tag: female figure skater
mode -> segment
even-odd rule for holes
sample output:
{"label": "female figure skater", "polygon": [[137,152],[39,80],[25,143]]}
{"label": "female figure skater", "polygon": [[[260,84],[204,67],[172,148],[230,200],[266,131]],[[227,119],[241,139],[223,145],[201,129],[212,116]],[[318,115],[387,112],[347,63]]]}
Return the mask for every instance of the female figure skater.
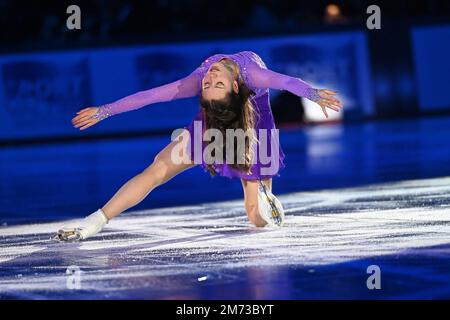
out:
{"label": "female figure skater", "polygon": [[[74,127],[83,130],[113,115],[137,109],[150,104],[195,96],[200,96],[200,111],[183,133],[189,133],[189,139],[175,139],[156,155],[151,165],[123,185],[105,205],[84,219],[77,225],[60,229],[55,238],[59,240],[83,240],[101,231],[105,224],[111,219],[142,201],[154,188],[163,184],[179,173],[195,166],[194,160],[194,122],[199,120],[204,129],[216,128],[225,134],[225,129],[254,129],[254,134],[250,136],[250,141],[245,146],[240,163],[224,161],[220,164],[207,162],[202,157],[201,166],[213,176],[218,175],[230,178],[240,178],[244,194],[244,205],[248,218],[255,226],[260,227],[267,225],[282,225],[284,214],[280,201],[272,194],[272,176],[279,176],[278,170],[272,174],[263,174],[264,165],[258,160],[252,162],[252,145],[261,138],[261,134],[265,134],[266,141],[270,145],[272,137],[270,129],[275,129],[274,119],[271,110],[269,98],[269,89],[286,90],[300,97],[304,97],[317,103],[328,118],[326,107],[338,112],[342,106],[339,100],[334,97],[335,91],[323,89],[315,89],[301,79],[278,73],[268,69],[263,61],[255,52],[244,51],[233,54],[216,54],[207,58],[200,66],[187,76],[177,81],[128,96],[113,103],[97,107],[90,107],[80,110],[72,120]],[[172,160],[172,150],[176,147],[184,151],[182,164]],[[278,144],[278,169],[284,167],[284,152]],[[268,129],[260,134],[259,129]],[[222,145],[225,151],[225,141]]]}

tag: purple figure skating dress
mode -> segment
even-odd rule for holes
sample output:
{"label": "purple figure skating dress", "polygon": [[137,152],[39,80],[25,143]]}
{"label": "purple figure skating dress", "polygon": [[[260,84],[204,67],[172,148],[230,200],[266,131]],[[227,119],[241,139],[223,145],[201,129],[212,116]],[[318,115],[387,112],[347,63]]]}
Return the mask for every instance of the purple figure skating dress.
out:
{"label": "purple figure skating dress", "polygon": [[[316,90],[307,83],[298,78],[278,73],[268,69],[263,61],[256,53],[249,51],[244,51],[234,54],[216,54],[207,58],[199,67],[186,77],[171,83],[134,94],[119,100],[113,103],[101,106],[95,116],[101,120],[110,116],[127,111],[134,110],[153,103],[169,101],[201,95],[201,83],[211,64],[227,57],[239,65],[240,75],[246,84],[256,94],[250,99],[256,111],[255,132],[259,142],[263,137],[267,143],[267,157],[272,158],[271,152],[272,148],[278,152],[278,164],[268,163],[261,163],[259,156],[251,167],[251,174],[247,174],[230,167],[225,163],[212,165],[218,175],[230,178],[241,178],[247,180],[265,179],[281,175],[277,172],[285,166],[284,161],[285,155],[278,141],[273,141],[273,134],[270,129],[276,129],[270,104],[269,89],[286,90],[298,96],[307,98],[316,102],[319,98]],[[190,151],[191,159],[194,159],[194,121],[201,121],[203,130],[205,129],[204,116],[201,107],[196,116],[189,125],[185,127],[190,133]],[[201,167],[207,172],[207,165],[201,158]],[[259,129],[268,129],[262,132],[266,137],[260,136]]]}

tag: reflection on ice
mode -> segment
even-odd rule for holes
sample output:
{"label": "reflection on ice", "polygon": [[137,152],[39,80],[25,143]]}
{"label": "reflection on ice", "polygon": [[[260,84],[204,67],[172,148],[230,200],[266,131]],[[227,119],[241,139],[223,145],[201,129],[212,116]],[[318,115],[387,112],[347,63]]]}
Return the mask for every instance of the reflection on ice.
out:
{"label": "reflection on ice", "polygon": [[[407,181],[363,187],[294,193],[278,196],[285,208],[286,220],[284,227],[271,229],[251,227],[245,216],[242,200],[192,206],[157,209],[125,213],[109,223],[101,234],[81,243],[55,243],[48,239],[62,223],[6,226],[0,228],[0,297],[34,298],[39,297],[74,297],[66,286],[66,268],[76,264],[82,271],[82,290],[77,291],[75,297],[120,298],[179,298],[205,298],[205,293],[199,286],[216,286],[226,290],[214,295],[223,298],[241,297],[262,298],[272,297],[296,298],[299,293],[291,290],[295,283],[316,275],[315,269],[391,255],[413,259],[419,255],[432,256],[437,259],[448,259],[449,251],[446,246],[450,241],[450,178]],[[301,270],[293,276],[293,270]],[[402,271],[408,275],[408,268]]]}

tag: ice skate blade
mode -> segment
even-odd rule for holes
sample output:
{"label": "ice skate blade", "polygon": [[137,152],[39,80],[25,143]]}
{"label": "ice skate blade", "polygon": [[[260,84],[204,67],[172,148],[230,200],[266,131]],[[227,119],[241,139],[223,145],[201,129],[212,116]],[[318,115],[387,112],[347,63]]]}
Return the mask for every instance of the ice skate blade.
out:
{"label": "ice skate blade", "polygon": [[58,232],[52,239],[56,241],[63,242],[76,242],[82,240],[81,236],[78,229],[74,228],[70,229],[62,229],[58,230]]}
{"label": "ice skate blade", "polygon": [[277,227],[281,227],[282,226],[284,221],[283,216],[276,204],[275,204],[273,196],[271,192],[267,192],[265,185],[261,182],[260,183],[259,188],[259,192],[263,195],[269,204],[271,209],[270,212],[270,217],[267,218],[271,221],[267,223],[271,226]]}
{"label": "ice skate blade", "polygon": [[[283,223],[281,216],[278,210],[277,209],[273,209],[271,213],[272,213],[272,215],[271,219],[273,224],[279,227],[281,227]],[[273,206],[275,206],[274,204]]]}

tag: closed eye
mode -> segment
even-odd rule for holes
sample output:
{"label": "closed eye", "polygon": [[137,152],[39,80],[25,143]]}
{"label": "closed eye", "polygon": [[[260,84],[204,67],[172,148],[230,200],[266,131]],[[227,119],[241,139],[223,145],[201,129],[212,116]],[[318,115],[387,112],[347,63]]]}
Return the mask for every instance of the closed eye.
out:
{"label": "closed eye", "polygon": [[[224,87],[224,83],[222,82],[217,82],[215,86],[216,88],[220,88],[223,89]],[[206,82],[205,85],[204,89],[208,89],[209,87],[209,82]]]}

